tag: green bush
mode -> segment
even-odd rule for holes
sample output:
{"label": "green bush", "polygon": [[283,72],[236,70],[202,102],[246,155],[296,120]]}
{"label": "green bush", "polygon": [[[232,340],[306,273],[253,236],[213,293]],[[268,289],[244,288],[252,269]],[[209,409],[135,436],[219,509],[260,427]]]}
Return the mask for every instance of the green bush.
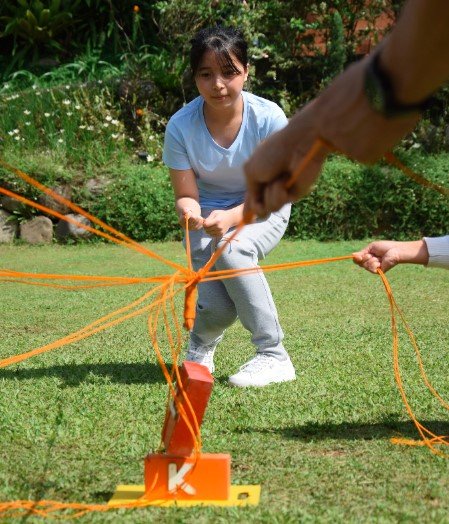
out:
{"label": "green bush", "polygon": [[173,191],[166,170],[161,168],[155,168],[151,169],[145,165],[127,166],[126,171],[116,175],[103,194],[91,202],[86,202],[85,206],[89,208],[91,212],[110,225],[134,239],[138,241],[150,240],[155,241],[170,240],[181,238],[181,231],[175,211]]}
{"label": "green bush", "polygon": [[[293,238],[302,239],[314,238],[320,240],[357,239],[372,237],[401,239],[418,237],[424,235],[441,235],[449,233],[449,203],[448,198],[435,191],[421,186],[409,179],[398,170],[384,163],[380,163],[373,166],[364,166],[340,157],[334,157],[327,161],[321,178],[315,190],[307,197],[294,205],[287,235]],[[449,155],[429,156],[408,153],[403,155],[405,164],[416,172],[437,183],[448,186],[447,167]]]}
{"label": "green bush", "polygon": [[[335,156],[328,160],[315,190],[307,197],[293,206],[287,237],[298,239],[334,240],[351,239],[361,239],[370,237],[403,239],[419,237],[424,235],[437,236],[449,233],[449,199],[434,190],[420,186],[393,167],[381,162],[373,166],[364,166],[344,158]],[[143,166],[129,166],[109,185],[107,191],[91,208],[98,216],[136,240],[163,240],[180,238],[181,234],[174,210],[174,197],[166,169]],[[449,161],[449,155],[427,156],[409,153],[404,155],[403,162],[416,172],[439,184],[449,186],[446,167]]]}
{"label": "green bush", "polygon": [[[294,205],[286,236],[295,239],[338,240],[362,239],[370,237],[404,239],[418,238],[424,235],[437,236],[449,233],[449,199],[434,190],[420,186],[396,169],[384,163],[368,166],[360,165],[342,157],[333,156],[327,162],[316,188],[310,195]],[[96,170],[96,174],[109,181],[102,194],[94,197],[84,190],[84,184],[90,173],[81,174],[79,169],[53,165],[49,158],[46,165],[40,156],[19,165],[46,185],[58,184],[62,182],[71,183],[74,201],[104,221],[137,241],[159,241],[181,239],[181,232],[174,209],[174,197],[167,169],[154,163],[138,163],[123,159],[115,164]],[[441,185],[449,187],[447,174],[448,154],[426,156],[416,153],[402,153],[404,163],[416,172]],[[12,175],[0,169],[0,185],[7,187],[34,200],[38,198],[38,192],[26,186]],[[25,208],[19,211],[19,218],[28,218],[35,211]]]}

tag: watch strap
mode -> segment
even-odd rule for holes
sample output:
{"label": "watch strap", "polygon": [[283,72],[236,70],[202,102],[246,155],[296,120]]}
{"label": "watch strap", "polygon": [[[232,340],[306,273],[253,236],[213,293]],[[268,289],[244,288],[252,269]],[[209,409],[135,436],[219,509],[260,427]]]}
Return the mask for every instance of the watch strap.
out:
{"label": "watch strap", "polygon": [[419,103],[405,104],[398,101],[395,94],[393,84],[391,79],[387,72],[383,69],[380,63],[380,52],[375,52],[373,57],[369,61],[365,73],[365,84],[364,82],[365,93],[372,108],[377,112],[388,118],[407,115],[411,113],[422,112],[429,108],[431,97],[427,98]]}

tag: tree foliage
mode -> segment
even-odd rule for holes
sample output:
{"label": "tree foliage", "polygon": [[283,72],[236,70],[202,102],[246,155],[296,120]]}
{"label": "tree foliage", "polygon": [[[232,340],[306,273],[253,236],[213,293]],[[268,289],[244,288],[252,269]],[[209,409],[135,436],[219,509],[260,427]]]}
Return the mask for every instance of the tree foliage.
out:
{"label": "tree foliage", "polygon": [[130,66],[135,74],[150,73],[153,81],[170,97],[180,103],[193,95],[193,87],[188,70],[189,40],[198,29],[212,25],[233,25],[242,28],[249,43],[252,78],[252,89],[261,95],[279,101],[288,113],[309,99],[349,62],[356,59],[361,46],[368,38],[370,43],[375,43],[380,35],[375,22],[382,13],[393,19],[401,0],[354,0],[350,1],[332,0],[311,3],[307,0],[193,0],[131,1],[113,2],[109,0],[5,0],[0,7],[0,41],[8,52],[1,59],[4,79],[18,69],[26,68],[38,73],[62,63],[79,60],[80,55],[87,60],[93,55],[99,60],[111,62],[115,66]]}

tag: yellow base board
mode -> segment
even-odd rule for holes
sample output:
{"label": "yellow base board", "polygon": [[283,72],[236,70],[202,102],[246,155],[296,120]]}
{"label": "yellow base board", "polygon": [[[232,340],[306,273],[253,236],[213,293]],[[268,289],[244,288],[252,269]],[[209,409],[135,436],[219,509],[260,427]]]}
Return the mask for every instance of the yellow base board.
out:
{"label": "yellow base board", "polygon": [[[155,500],[148,504],[161,507],[174,506],[184,507],[201,505],[206,506],[237,506],[258,505],[260,497],[260,493],[261,489],[260,485],[231,485],[229,499],[225,500]],[[145,485],[118,485],[114,494],[107,505],[127,504],[135,502],[145,494]]]}

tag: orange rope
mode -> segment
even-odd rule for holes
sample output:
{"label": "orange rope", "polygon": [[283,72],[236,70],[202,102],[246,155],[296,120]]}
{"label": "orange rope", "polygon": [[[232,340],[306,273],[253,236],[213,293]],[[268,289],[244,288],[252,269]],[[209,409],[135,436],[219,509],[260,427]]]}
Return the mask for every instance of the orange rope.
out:
{"label": "orange rope", "polygon": [[123,277],[119,276],[79,275],[50,274],[42,273],[35,273],[14,271],[6,269],[0,270],[0,277],[15,277],[24,279],[31,278],[29,279],[56,280],[87,281],[106,281],[112,284],[117,283],[117,284],[124,283],[140,284],[145,283],[165,282],[168,277],[167,275],[151,277]]}
{"label": "orange rope", "polygon": [[115,325],[119,324],[128,319],[135,317],[151,310],[158,302],[153,302],[146,306],[130,313],[118,316],[127,311],[138,306],[152,295],[161,289],[163,284],[146,293],[141,297],[130,304],[110,313],[91,323],[79,330],[53,342],[22,354],[16,355],[0,360],[0,369],[12,365],[32,357],[61,347],[81,340]]}
{"label": "orange rope", "polygon": [[377,271],[381,278],[386,291],[390,306],[392,334],[393,338],[393,366],[395,379],[404,405],[410,417],[418,431],[421,437],[422,441],[415,441],[410,439],[392,438],[391,441],[396,444],[417,445],[424,445],[428,447],[432,453],[449,458],[449,456],[440,450],[435,448],[435,444],[449,445],[449,437],[436,435],[418,421],[409,403],[404,388],[399,363],[399,349],[398,332],[396,314],[398,314],[408,335],[415,352],[417,358],[421,376],[426,386],[435,398],[436,397],[445,409],[449,410],[449,404],[443,400],[439,394],[431,384],[425,371],[418,346],[415,338],[401,310],[395,301],[391,287],[384,273],[379,268]]}
{"label": "orange rope", "polygon": [[[143,278],[127,277],[90,276],[72,275],[57,275],[19,272],[6,270],[0,270],[0,282],[11,283],[15,283],[59,289],[71,290],[88,289],[104,287],[132,285],[148,283],[164,282],[168,276],[160,276]],[[63,280],[90,281],[95,283],[89,284],[85,284],[67,285],[35,281],[32,280]]]}
{"label": "orange rope", "polygon": [[[33,207],[48,214],[72,224],[89,232],[95,235],[100,236],[117,244],[122,245],[153,258],[182,272],[186,272],[185,268],[169,260],[164,258],[149,250],[110,227],[105,225],[98,219],[92,220],[94,217],[77,206],[75,206],[65,199],[63,199],[64,203],[71,204],[76,210],[81,215],[109,231],[113,232],[118,238],[110,235],[74,219],[70,216],[64,215],[36,202],[30,200],[4,188],[0,187],[0,193],[15,199],[31,207]],[[0,165],[7,166],[0,158]],[[27,177],[40,186],[42,186],[30,177]],[[58,196],[57,193],[51,192]]]}
{"label": "orange rope", "polygon": [[201,282],[206,282],[216,280],[222,280],[239,276],[258,272],[262,270],[264,272],[270,272],[301,267],[305,267],[352,259],[352,255],[346,255],[344,256],[334,257],[312,260],[297,261],[293,262],[251,267],[252,268],[235,269],[231,269],[216,271],[209,271],[206,276],[202,278]]}
{"label": "orange rope", "polygon": [[406,166],[392,153],[388,151],[384,156],[387,162],[401,170],[405,175],[420,185],[434,190],[445,196],[449,196],[449,189],[435,183],[416,173]]}
{"label": "orange rope", "polygon": [[[196,313],[196,308],[197,286],[198,281],[195,277],[191,285],[188,286],[185,291],[184,310],[184,322],[183,326],[189,331],[193,329]],[[191,254],[190,235],[188,224],[190,213],[185,213],[185,228],[186,232],[185,236],[186,242],[186,252],[188,267],[188,269],[193,273]]]}

